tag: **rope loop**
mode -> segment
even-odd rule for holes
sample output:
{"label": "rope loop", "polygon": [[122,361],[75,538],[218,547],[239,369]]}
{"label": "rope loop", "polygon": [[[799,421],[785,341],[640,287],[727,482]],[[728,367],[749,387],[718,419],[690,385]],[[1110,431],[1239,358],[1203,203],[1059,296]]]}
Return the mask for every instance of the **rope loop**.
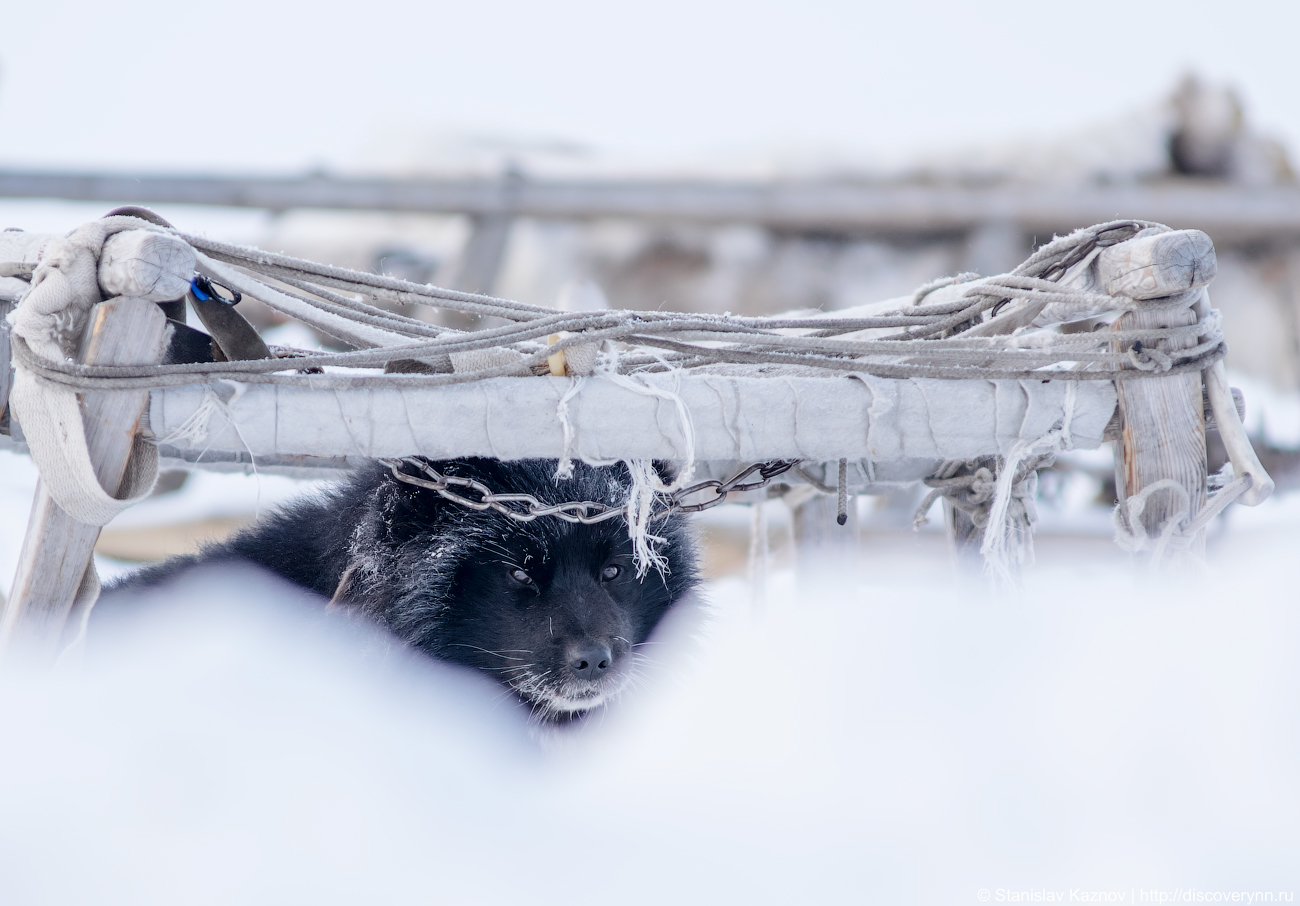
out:
{"label": "rope loop", "polygon": [[[1205,505],[1195,518],[1190,518],[1191,498],[1185,487],[1173,479],[1161,479],[1117,504],[1112,513],[1116,544],[1130,553],[1151,553],[1151,567],[1158,567],[1170,553],[1181,553],[1190,549],[1211,521],[1251,487],[1253,480],[1248,474],[1230,481],[1232,466],[1228,463],[1220,473],[1210,477],[1209,486],[1220,488],[1208,497]],[[1148,531],[1141,519],[1151,497],[1160,492],[1169,492],[1176,507],[1153,535]]]}
{"label": "rope loop", "polygon": [[1168,354],[1155,347],[1144,347],[1139,341],[1127,350],[1128,359],[1134,367],[1146,372],[1168,372],[1173,366],[1173,358]]}

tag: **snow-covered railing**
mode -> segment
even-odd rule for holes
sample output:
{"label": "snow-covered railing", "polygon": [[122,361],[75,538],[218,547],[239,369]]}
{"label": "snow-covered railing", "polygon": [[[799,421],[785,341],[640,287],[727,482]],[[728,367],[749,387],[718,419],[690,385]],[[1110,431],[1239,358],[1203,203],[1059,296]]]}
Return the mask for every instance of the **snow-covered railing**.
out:
{"label": "snow-covered railing", "polygon": [[[1113,435],[1122,449],[1119,539],[1134,550],[1198,549],[1209,517],[1234,499],[1257,504],[1273,487],[1247,443],[1222,372],[1223,336],[1205,288],[1215,274],[1214,248],[1205,235],[1135,220],[1102,224],[1050,242],[1008,275],[937,280],[904,299],[811,317],[750,318],[662,312],[562,311],[355,272],[183,234],[142,209],[128,209],[60,237],[0,233],[0,301],[17,301],[8,344],[16,370],[4,427],[29,446],[43,477],[4,623],[57,641],[67,620],[96,594],[89,556],[101,525],[151,488],[160,453],[201,466],[207,457],[308,466],[381,458],[470,456],[678,462],[682,486],[700,474],[722,477],[756,461],[798,462],[792,472],[824,491],[867,493],[922,479],[948,501],[955,534],[976,543],[999,568],[1024,560],[1036,471],[1063,450],[1095,447]],[[338,339],[347,352],[268,348],[226,300],[240,292]],[[1235,468],[1222,489],[1207,499],[1203,386]],[[493,317],[499,325],[463,333],[393,311],[417,304]],[[184,325],[186,299],[210,333]]]}

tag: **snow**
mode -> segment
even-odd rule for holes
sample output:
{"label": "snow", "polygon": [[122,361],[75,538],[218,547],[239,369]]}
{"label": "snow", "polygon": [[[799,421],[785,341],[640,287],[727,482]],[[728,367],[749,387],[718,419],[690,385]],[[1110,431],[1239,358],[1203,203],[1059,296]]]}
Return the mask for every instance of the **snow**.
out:
{"label": "snow", "polygon": [[[162,601],[51,677],[11,668],[0,680],[0,903],[340,902],[553,903],[610,898],[626,903],[969,902],[981,887],[1295,889],[1300,733],[1293,553],[1300,542],[1300,497],[1280,497],[1254,510],[1233,508],[1204,574],[1145,577],[1101,538],[1044,537],[1043,555],[1019,595],[1000,595],[950,568],[936,533],[879,535],[858,561],[800,588],[789,571],[774,572],[760,613],[741,579],[715,580],[650,649],[655,663],[631,695],[574,732],[538,735],[496,688],[479,677],[386,650],[367,629],[325,614],[301,595],[253,573],[205,576],[179,600]],[[4,513],[20,513],[25,460],[0,453]],[[4,518],[0,543],[9,575],[20,518]]]}

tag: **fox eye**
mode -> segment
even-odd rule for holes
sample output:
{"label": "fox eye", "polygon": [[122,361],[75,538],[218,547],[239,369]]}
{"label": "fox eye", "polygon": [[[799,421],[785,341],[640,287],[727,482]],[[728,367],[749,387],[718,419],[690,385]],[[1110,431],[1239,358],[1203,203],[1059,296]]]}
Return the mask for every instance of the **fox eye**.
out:
{"label": "fox eye", "polygon": [[611,565],[604,568],[601,573],[602,579],[607,581],[615,579],[622,573],[622,568],[616,565]]}
{"label": "fox eye", "polygon": [[509,573],[512,579],[523,585],[533,585],[533,579],[524,570],[517,568],[512,568]]}

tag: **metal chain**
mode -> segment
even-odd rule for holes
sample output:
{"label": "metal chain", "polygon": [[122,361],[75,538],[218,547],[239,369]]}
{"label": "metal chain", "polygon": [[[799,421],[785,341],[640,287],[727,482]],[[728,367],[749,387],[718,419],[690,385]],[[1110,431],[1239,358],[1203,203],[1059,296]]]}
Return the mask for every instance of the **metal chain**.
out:
{"label": "metal chain", "polygon": [[[588,500],[547,505],[528,493],[496,493],[476,479],[441,474],[422,459],[380,459],[399,481],[434,491],[446,499],[468,508],[480,511],[491,509],[517,521],[530,522],[540,516],[554,516],[570,523],[594,524],[626,514],[625,505],[612,506]],[[732,491],[740,492],[760,489],[795,465],[796,461],[776,460],[749,465],[726,480],[706,480],[672,492],[650,518],[654,521],[676,514],[700,512],[723,503]],[[688,504],[681,502],[690,496],[710,490],[715,496],[700,503]],[[428,478],[412,475],[403,469],[407,464],[424,473]],[[452,489],[461,488],[479,494],[477,501]],[[756,472],[759,478],[747,482]]]}
{"label": "metal chain", "polygon": [[[750,465],[725,481],[713,480],[704,481],[679,490],[670,495],[671,509],[663,514],[651,518],[661,518],[672,513],[690,513],[703,511],[723,503],[730,492],[741,492],[760,489],[767,486],[773,480],[796,465],[798,461],[775,460]],[[705,490],[715,491],[715,498],[698,504],[686,505],[680,503],[681,499]],[[744,480],[757,472],[759,476],[757,480],[749,482]]]}

